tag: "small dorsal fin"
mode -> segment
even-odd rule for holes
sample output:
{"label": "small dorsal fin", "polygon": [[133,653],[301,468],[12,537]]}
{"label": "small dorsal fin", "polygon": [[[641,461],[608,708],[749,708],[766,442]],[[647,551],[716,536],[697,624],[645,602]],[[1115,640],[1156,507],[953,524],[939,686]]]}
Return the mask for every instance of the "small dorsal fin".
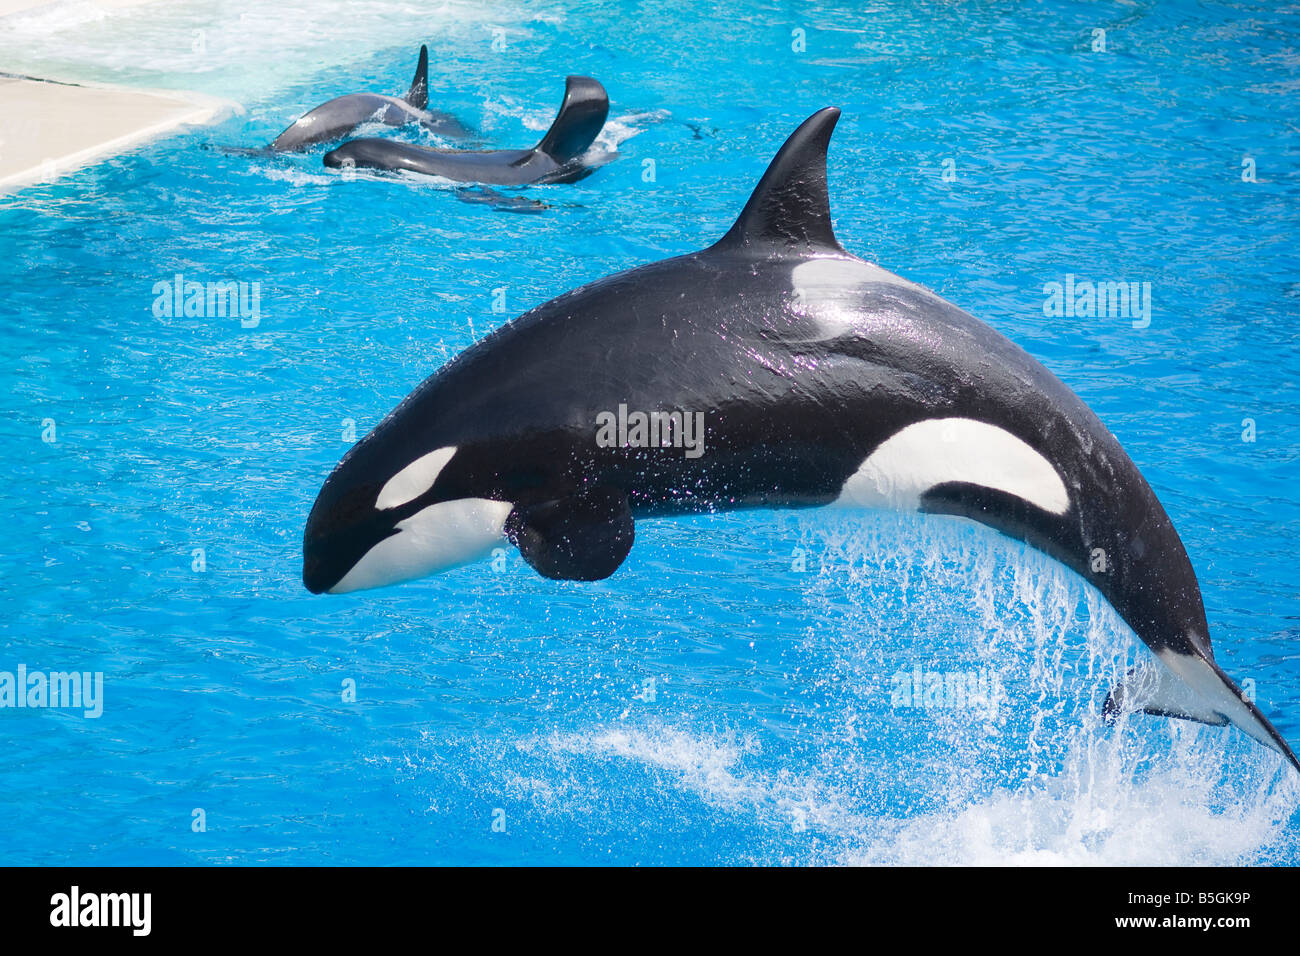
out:
{"label": "small dorsal fin", "polygon": [[602,85],[594,78],[574,75],[566,77],[566,93],[556,118],[536,149],[552,157],[556,163],[562,165],[583,154],[590,147],[605,124],[609,107],[608,95]]}
{"label": "small dorsal fin", "polygon": [[832,132],[840,116],[840,109],[829,107],[820,110],[804,121],[779,150],[761,179],[736,222],[714,248],[734,249],[752,244],[803,247],[843,252],[834,234],[830,214],[826,167],[826,154]]}
{"label": "small dorsal fin", "polygon": [[406,102],[417,109],[422,110],[426,109],[428,100],[428,53],[426,45],[422,45],[420,51],[416,70],[409,90],[405,97]]}

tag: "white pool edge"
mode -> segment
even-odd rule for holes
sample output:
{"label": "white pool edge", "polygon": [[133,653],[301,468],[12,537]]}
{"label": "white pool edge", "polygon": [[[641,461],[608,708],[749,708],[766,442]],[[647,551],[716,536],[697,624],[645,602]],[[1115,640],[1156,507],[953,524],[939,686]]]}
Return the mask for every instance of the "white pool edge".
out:
{"label": "white pool edge", "polygon": [[[38,98],[42,100],[40,122],[54,127],[40,136],[24,136],[21,121],[5,129],[6,118],[0,118],[0,136],[3,140],[3,152],[0,156],[0,195],[52,180],[144,144],[191,127],[216,123],[244,110],[236,103],[196,92],[116,86],[107,84],[71,82],[49,77],[32,77],[0,70],[4,98],[10,106],[33,111]],[[110,133],[88,131],[82,119],[87,107],[76,99],[78,93],[92,93],[98,107],[132,116],[114,124]]]}

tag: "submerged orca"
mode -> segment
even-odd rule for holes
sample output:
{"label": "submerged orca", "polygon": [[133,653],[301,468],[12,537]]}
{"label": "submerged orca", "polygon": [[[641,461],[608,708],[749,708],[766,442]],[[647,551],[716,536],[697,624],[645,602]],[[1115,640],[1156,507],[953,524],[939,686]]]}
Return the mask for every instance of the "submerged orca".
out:
{"label": "submerged orca", "polygon": [[361,138],[347,142],[324,156],[325,165],[333,168],[348,166],[393,171],[403,170],[441,177],[458,182],[506,185],[572,182],[589,174],[592,169],[579,161],[601,132],[608,114],[609,102],[603,86],[592,77],[568,76],[564,100],[554,122],[541,141],[532,149],[479,151],[441,150],[379,138]]}
{"label": "submerged orca", "polygon": [[401,126],[415,121],[440,136],[463,137],[469,134],[455,117],[447,113],[427,111],[428,89],[428,48],[422,44],[416,71],[408,92],[403,99],[374,93],[350,94],[333,99],[317,107],[300,117],[271,143],[269,149],[278,152],[300,150],[316,144],[340,138],[368,120],[374,120],[390,126]]}
{"label": "submerged orca", "polygon": [[730,232],[706,250],[619,273],[544,303],[482,339],[424,382],[342,459],[319,493],[305,527],[303,581],[312,592],[347,592],[412,579],[480,557],[507,538],[537,572],[554,579],[595,580],[613,574],[632,548],[635,518],[758,507],[869,506],[909,509],[970,518],[1051,555],[1093,583],[1154,653],[1159,663],[1125,678],[1105,702],[1108,717],[1123,707],[1237,727],[1300,767],[1287,743],[1215,663],[1198,583],[1182,543],[1153,491],[1111,433],[1068,387],[1009,339],[933,293],[845,251],[833,235],[826,179],[826,149],[840,112],[825,108],[805,121],[778,152]]}

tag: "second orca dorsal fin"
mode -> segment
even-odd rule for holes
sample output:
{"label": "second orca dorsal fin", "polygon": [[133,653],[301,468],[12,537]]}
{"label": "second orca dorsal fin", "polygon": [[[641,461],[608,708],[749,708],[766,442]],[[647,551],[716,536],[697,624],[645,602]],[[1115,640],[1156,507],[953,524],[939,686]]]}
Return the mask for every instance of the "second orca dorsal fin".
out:
{"label": "second orca dorsal fin", "polygon": [[410,88],[404,99],[409,104],[417,109],[422,110],[426,109],[428,100],[428,53],[426,45],[421,45],[416,70]]}
{"label": "second orca dorsal fin", "polygon": [[826,155],[831,135],[840,116],[840,109],[829,107],[820,110],[803,122],[781,147],[757,185],[735,224],[714,247],[734,249],[751,245],[804,248],[838,252],[844,251],[835,237],[830,214],[826,164]]}
{"label": "second orca dorsal fin", "polygon": [[554,122],[535,149],[552,157],[556,163],[562,165],[583,154],[591,145],[603,127],[608,114],[609,105],[608,96],[602,85],[594,78],[582,76],[567,76],[564,99]]}

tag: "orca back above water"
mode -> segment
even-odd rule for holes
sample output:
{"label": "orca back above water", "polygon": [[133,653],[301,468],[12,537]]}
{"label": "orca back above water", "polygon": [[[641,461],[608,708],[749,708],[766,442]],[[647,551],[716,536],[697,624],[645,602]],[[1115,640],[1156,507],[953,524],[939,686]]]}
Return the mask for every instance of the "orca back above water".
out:
{"label": "orca back above water", "polygon": [[460,138],[468,135],[468,131],[453,115],[428,111],[428,48],[422,45],[415,74],[407,94],[402,98],[372,93],[349,94],[329,101],[303,115],[280,134],[268,147],[274,152],[295,151],[343,137],[365,122],[373,121],[396,127],[414,122],[439,135]]}
{"label": "orca back above water", "polygon": [[305,527],[303,580],[311,592],[348,592],[408,580],[476,559],[508,540],[538,573],[555,579],[598,580],[615,572],[633,548],[636,520],[742,508],[881,507],[968,518],[1047,553],[1092,583],[1157,657],[1153,666],[1122,681],[1105,702],[1106,716],[1132,709],[1238,727],[1300,768],[1286,741],[1215,663],[1199,587],[1184,547],[1159,500],[1112,434],[1063,382],[1003,335],[937,295],[844,250],[833,232],[826,178],[826,152],[839,112],[828,108],[807,119],[778,152],[731,229],[708,249],[609,276],[543,304],[483,338],[425,381],[344,457],[322,487]]}
{"label": "orca back above water", "polygon": [[516,185],[573,182],[589,174],[592,168],[581,164],[581,157],[592,145],[606,122],[609,106],[608,97],[602,85],[591,77],[568,76],[563,102],[552,125],[539,143],[531,149],[474,151],[466,150],[443,150],[378,138],[361,138],[349,141],[324,156],[324,164],[330,168],[351,167],[392,171],[406,171],[437,176],[458,182],[494,185]]}

